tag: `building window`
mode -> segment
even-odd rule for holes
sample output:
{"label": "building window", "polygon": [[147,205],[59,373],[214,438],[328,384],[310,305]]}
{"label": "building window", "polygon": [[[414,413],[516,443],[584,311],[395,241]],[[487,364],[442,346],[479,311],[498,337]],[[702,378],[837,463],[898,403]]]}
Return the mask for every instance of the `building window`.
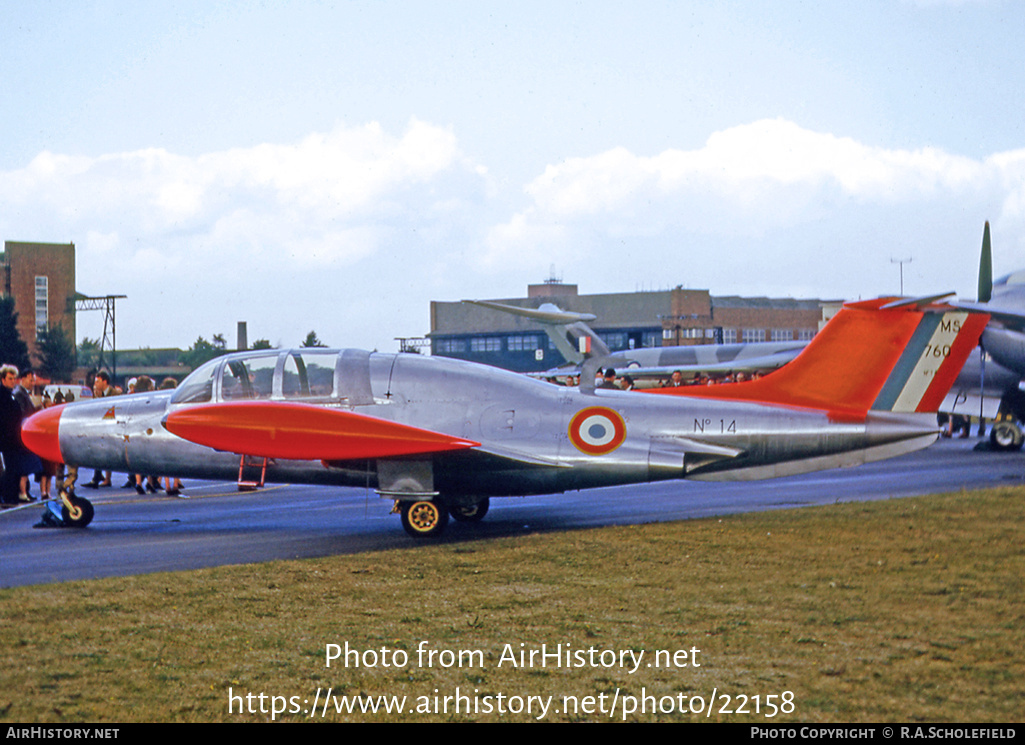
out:
{"label": "building window", "polygon": [[737,333],[736,329],[730,328],[724,328],[722,331],[724,344],[733,344],[737,342]]}
{"label": "building window", "polygon": [[470,340],[470,352],[493,352],[502,350],[501,337],[475,337]]}
{"label": "building window", "polygon": [[597,334],[611,350],[616,350],[625,349],[627,346],[627,337],[625,333],[617,332],[605,332]]}
{"label": "building window", "polygon": [[35,316],[36,336],[45,331],[48,326],[48,277],[44,276],[35,276]]}
{"label": "building window", "polygon": [[786,342],[793,341],[794,337],[793,331],[790,329],[771,329],[771,342]]}
{"label": "building window", "polygon": [[459,339],[438,339],[436,342],[436,353],[441,354],[462,353],[466,351],[466,345],[465,340]]}
{"label": "building window", "polygon": [[534,335],[516,335],[508,337],[507,344],[508,351],[532,351],[541,348],[539,338]]}
{"label": "building window", "polygon": [[704,334],[704,329],[698,328],[687,328],[682,330],[682,338],[689,339],[699,339],[703,338]]}
{"label": "building window", "polygon": [[765,342],[765,329],[743,329],[742,334],[742,341],[745,343],[750,343]]}
{"label": "building window", "polygon": [[810,341],[814,337],[816,333],[816,329],[799,329],[798,332],[798,341]]}

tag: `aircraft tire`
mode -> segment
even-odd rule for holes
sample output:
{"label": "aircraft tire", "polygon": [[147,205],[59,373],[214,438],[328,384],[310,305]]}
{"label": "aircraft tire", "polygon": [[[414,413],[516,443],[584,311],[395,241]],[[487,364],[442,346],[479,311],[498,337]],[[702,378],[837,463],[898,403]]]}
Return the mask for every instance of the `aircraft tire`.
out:
{"label": "aircraft tire", "polygon": [[65,525],[77,528],[84,528],[90,523],[94,515],[94,508],[90,501],[84,498],[73,496],[69,498],[73,508],[69,510],[66,505],[62,505],[62,518]]}
{"label": "aircraft tire", "polygon": [[489,498],[485,497],[474,505],[463,505],[450,507],[449,511],[452,518],[459,522],[474,523],[479,522],[487,515],[489,508]]}
{"label": "aircraft tire", "polygon": [[990,436],[990,441],[993,448],[1000,451],[1007,451],[1020,450],[1025,442],[1025,438],[1018,427],[1014,422],[1005,421],[996,423],[992,426]]}
{"label": "aircraft tire", "polygon": [[410,501],[402,504],[400,514],[403,527],[408,534],[415,538],[431,538],[439,536],[444,530],[449,518],[449,511],[439,499],[432,501]]}

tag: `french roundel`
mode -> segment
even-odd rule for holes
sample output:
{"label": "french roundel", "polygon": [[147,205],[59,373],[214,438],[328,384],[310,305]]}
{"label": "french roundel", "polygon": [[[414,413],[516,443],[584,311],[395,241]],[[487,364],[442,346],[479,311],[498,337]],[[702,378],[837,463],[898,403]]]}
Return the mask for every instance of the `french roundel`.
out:
{"label": "french roundel", "polygon": [[616,411],[603,407],[589,407],[580,411],[571,419],[568,430],[569,437],[574,446],[583,453],[591,455],[602,455],[612,452],[622,444],[626,435],[626,427],[622,418]]}

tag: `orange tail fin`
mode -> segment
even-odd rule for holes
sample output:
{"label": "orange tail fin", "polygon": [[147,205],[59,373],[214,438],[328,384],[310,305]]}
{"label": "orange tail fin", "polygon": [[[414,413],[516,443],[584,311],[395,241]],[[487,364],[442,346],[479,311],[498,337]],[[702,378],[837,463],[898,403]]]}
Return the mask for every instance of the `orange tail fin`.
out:
{"label": "orange tail fin", "polygon": [[869,409],[903,412],[934,412],[954,382],[968,356],[975,347],[989,318],[986,314],[967,313],[944,305],[923,307],[900,305],[887,298],[846,304],[795,360],[760,380],[726,385],[655,389],[654,393],[748,401],[827,410],[836,418],[863,418]]}

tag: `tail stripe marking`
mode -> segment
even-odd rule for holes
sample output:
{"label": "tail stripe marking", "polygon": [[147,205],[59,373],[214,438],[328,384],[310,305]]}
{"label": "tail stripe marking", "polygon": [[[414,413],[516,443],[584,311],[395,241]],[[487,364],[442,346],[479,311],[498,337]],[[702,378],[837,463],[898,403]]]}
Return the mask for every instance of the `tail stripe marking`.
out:
{"label": "tail stripe marking", "polygon": [[955,342],[951,346],[950,354],[945,356],[930,385],[929,389],[916,408],[917,412],[937,411],[944,398],[953,385],[967,358],[974,350],[989,320],[989,316],[976,313],[969,313],[966,319],[960,320],[960,331]]}
{"label": "tail stripe marking", "polygon": [[933,383],[937,372],[946,360],[968,314],[963,312],[949,313],[939,314],[925,314],[897,364],[891,373],[873,404],[872,409],[909,412],[915,411]]}
{"label": "tail stripe marking", "polygon": [[940,325],[940,314],[924,314],[911,338],[907,344],[897,363],[891,371],[871,408],[877,410],[893,410],[921,359],[925,350],[936,330]]}

